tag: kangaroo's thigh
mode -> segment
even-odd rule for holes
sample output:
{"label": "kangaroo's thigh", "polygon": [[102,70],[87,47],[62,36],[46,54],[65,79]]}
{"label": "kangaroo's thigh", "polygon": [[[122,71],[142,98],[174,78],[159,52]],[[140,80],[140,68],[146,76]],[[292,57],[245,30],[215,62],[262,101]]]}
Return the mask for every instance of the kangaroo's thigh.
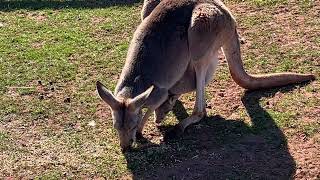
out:
{"label": "kangaroo's thigh", "polygon": [[233,20],[231,15],[227,9],[223,6],[214,4],[204,3],[196,6],[193,11],[192,15],[191,22],[188,32],[189,52],[190,50],[191,60],[196,61],[209,59],[203,56],[208,56],[208,51],[212,51],[216,52],[220,49],[223,44],[223,40],[224,40],[227,33],[228,28],[228,24]]}

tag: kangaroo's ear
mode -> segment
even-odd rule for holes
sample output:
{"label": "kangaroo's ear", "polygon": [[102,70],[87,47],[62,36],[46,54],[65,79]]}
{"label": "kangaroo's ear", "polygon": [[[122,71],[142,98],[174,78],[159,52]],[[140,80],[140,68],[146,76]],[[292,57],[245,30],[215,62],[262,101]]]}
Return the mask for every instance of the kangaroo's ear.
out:
{"label": "kangaroo's ear", "polygon": [[150,95],[152,91],[154,88],[154,86],[149,87],[145,92],[144,92],[132,99],[128,104],[128,106],[129,110],[134,111],[135,111],[141,108],[145,103],[147,99]]}
{"label": "kangaroo's ear", "polygon": [[160,0],[144,0],[143,7],[141,13],[141,20],[143,20],[148,16],[151,14],[151,13],[160,2]]}
{"label": "kangaroo's ear", "polygon": [[115,110],[119,108],[120,107],[120,103],[109,90],[106,89],[106,88],[101,82],[97,81],[96,83],[96,87],[99,95],[111,108],[111,109]]}

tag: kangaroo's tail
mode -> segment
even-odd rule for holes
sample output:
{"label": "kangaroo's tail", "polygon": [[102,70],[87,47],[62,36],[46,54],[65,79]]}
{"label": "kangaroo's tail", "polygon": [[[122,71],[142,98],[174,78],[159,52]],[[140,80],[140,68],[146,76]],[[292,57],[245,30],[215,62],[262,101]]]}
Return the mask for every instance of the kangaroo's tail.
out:
{"label": "kangaroo's tail", "polygon": [[261,75],[253,75],[247,74],[243,67],[240,51],[240,45],[237,32],[235,30],[234,33],[223,45],[223,50],[227,60],[232,77],[236,83],[242,87],[247,89],[252,90],[275,87],[304,82],[308,81],[315,80],[315,76],[311,74],[284,73],[277,73]]}

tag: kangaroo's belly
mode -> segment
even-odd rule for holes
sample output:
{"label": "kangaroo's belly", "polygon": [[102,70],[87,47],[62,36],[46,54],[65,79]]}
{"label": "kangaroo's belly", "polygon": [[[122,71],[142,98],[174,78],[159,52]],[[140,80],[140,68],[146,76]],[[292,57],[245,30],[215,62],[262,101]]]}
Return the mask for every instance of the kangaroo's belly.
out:
{"label": "kangaroo's belly", "polygon": [[218,53],[216,52],[209,52],[204,58],[199,61],[192,63],[189,64],[187,69],[181,79],[169,90],[170,94],[178,95],[194,91],[196,90],[196,74],[194,68],[195,63],[204,63],[206,64],[206,68],[202,70],[206,71],[206,80],[205,78],[206,86],[212,80],[218,64]]}

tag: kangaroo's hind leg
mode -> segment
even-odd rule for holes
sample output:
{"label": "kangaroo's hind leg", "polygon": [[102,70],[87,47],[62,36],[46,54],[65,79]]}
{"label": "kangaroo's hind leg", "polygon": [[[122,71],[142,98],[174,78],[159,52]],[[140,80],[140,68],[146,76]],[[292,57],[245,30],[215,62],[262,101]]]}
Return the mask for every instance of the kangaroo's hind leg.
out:
{"label": "kangaroo's hind leg", "polygon": [[194,8],[191,21],[191,24],[188,31],[189,47],[191,59],[191,62],[194,68],[196,78],[196,100],[193,112],[191,116],[181,121],[175,128],[174,133],[170,133],[169,136],[174,134],[176,135],[183,132],[185,128],[194,123],[198,122],[206,115],[205,104],[205,92],[206,80],[209,81],[211,77],[208,74],[212,75],[214,71],[217,64],[216,53],[221,48],[223,39],[222,36],[225,29],[225,23],[229,20],[228,11],[223,9],[223,7],[212,4],[203,3]]}
{"label": "kangaroo's hind leg", "polygon": [[185,128],[192,124],[199,122],[206,114],[205,103],[205,84],[207,68],[205,64],[202,63],[198,63],[198,64],[194,66],[196,77],[196,101],[195,103],[193,112],[191,116],[183,120],[176,125],[174,130],[170,131],[166,134],[166,138],[170,138],[181,135],[184,132]]}
{"label": "kangaroo's hind leg", "polygon": [[179,123],[179,127],[182,131],[183,130],[188,126],[199,121],[205,116],[206,116],[206,110],[205,105],[206,107],[205,101],[206,103],[205,96],[205,87],[211,80],[216,69],[218,63],[217,52],[211,51],[209,51],[206,56],[205,56],[194,64],[195,76],[196,85],[195,89],[196,93],[196,100],[193,111],[192,115],[188,118],[184,120]]}

